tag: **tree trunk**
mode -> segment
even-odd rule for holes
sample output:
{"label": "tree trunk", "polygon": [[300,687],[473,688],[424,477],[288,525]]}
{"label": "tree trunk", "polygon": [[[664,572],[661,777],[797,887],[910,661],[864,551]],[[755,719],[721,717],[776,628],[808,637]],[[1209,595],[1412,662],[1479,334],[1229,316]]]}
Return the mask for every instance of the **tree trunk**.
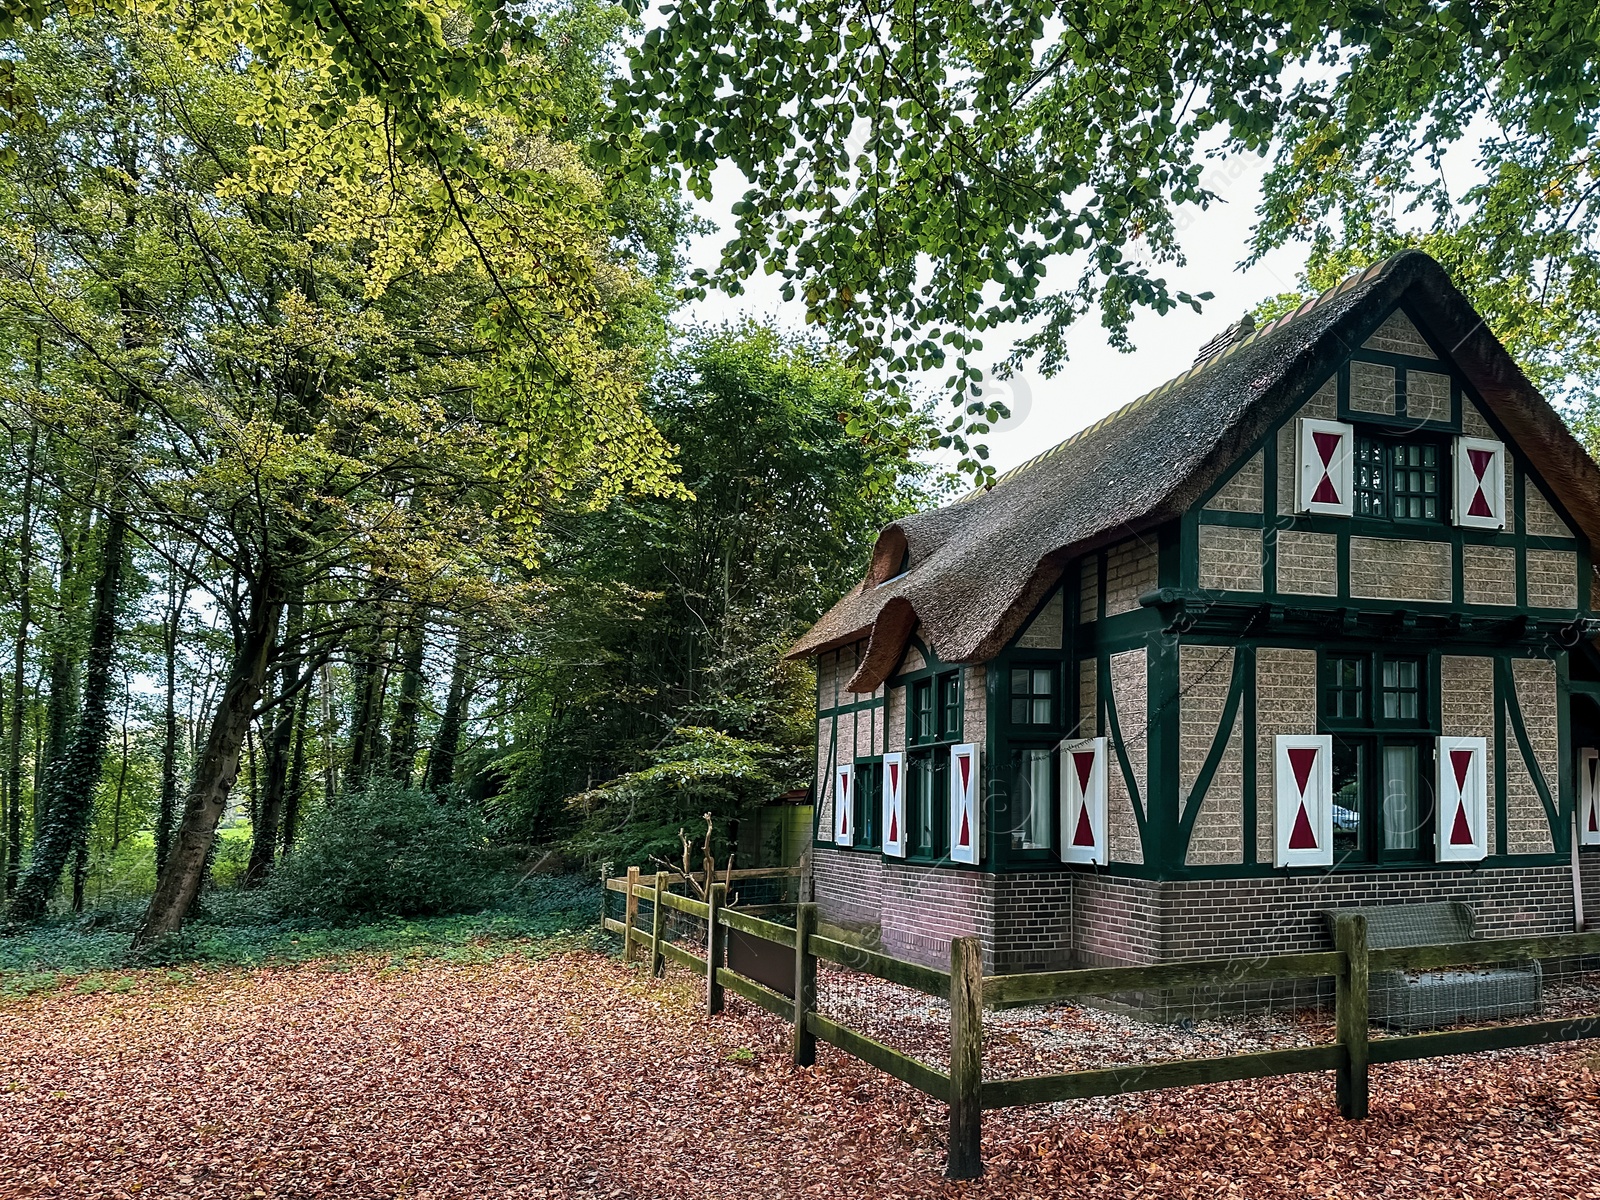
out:
{"label": "tree trunk", "polygon": [[380,745],[385,674],[380,660],[381,630],[374,627],[355,647],[352,666],[352,721],[349,759],[346,770],[345,791],[354,791],[364,786],[368,778],[383,762]]}
{"label": "tree trunk", "polygon": [[295,723],[292,764],[284,799],[282,825],[282,854],[285,858],[292,852],[297,835],[305,772],[305,730],[309,715],[309,692],[300,697]]}
{"label": "tree trunk", "polygon": [[405,632],[402,644],[402,674],[390,738],[388,775],[403,786],[409,786],[415,769],[423,677],[424,645],[426,626],[426,614],[422,612]]}
{"label": "tree trunk", "polygon": [[229,792],[237,777],[241,749],[262,690],[284,602],[272,589],[262,585],[253,599],[245,626],[237,639],[227,681],[198,758],[192,783],[169,859],[133,944],[137,947],[177,931],[200,890],[218,825],[226,809]]}
{"label": "tree trunk", "polygon": [[87,842],[86,838],[77,845],[75,854],[72,889],[72,911],[76,914],[80,914],[84,911],[85,889],[88,875],[89,861]]}
{"label": "tree trunk", "polygon": [[289,774],[298,698],[287,698],[296,681],[299,668],[299,641],[300,611],[298,607],[290,607],[280,671],[279,700],[275,720],[265,746],[265,782],[259,798],[258,810],[253,817],[251,856],[242,882],[245,887],[256,887],[265,883],[274,863]]}
{"label": "tree trunk", "polygon": [[20,583],[17,632],[15,640],[7,772],[8,807],[6,817],[6,856],[2,894],[9,897],[16,889],[20,872],[22,841],[21,811],[22,807],[22,767],[26,686],[26,661],[31,611],[32,542],[33,538],[32,505],[35,460],[38,438],[36,429],[30,439],[23,480],[19,566]]}
{"label": "tree trunk", "polygon": [[460,631],[458,639],[447,701],[428,761],[424,785],[425,790],[437,794],[443,793],[454,781],[456,758],[459,753],[471,659],[470,643],[464,631]]}
{"label": "tree trunk", "polygon": [[170,849],[177,802],[178,723],[176,704],[176,660],[179,625],[187,591],[179,587],[175,566],[169,578],[169,608],[164,632],[165,672],[165,699],[161,773],[161,787],[155,826],[155,853],[157,879],[164,872]]}
{"label": "tree trunk", "polygon": [[97,577],[81,711],[63,754],[50,770],[48,811],[27,870],[10,904],[11,919],[30,922],[42,916],[69,859],[86,837],[109,735],[109,701],[117,628],[117,609],[123,575],[127,518],[119,507],[108,515],[100,571]]}

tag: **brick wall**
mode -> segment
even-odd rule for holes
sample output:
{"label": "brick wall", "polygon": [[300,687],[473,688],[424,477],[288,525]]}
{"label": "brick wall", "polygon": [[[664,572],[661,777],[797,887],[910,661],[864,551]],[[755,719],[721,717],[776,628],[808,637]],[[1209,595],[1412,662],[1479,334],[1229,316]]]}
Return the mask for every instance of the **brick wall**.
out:
{"label": "brick wall", "polygon": [[1451,381],[1448,375],[1432,372],[1408,370],[1406,374],[1407,388],[1407,419],[1425,420],[1445,422],[1451,420]]}
{"label": "brick wall", "polygon": [[1316,651],[1261,646],[1257,652],[1257,768],[1256,772],[1257,860],[1266,863],[1274,862],[1275,764],[1275,737],[1280,734],[1305,734],[1317,731],[1316,684]]}
{"label": "brick wall", "polygon": [[1134,806],[1143,810],[1143,798],[1147,789],[1148,737],[1148,681],[1145,650],[1141,648],[1110,656],[1110,690],[1121,736],[1121,749],[1133,777],[1135,793],[1131,795],[1119,763],[1114,759],[1108,763],[1109,855],[1112,862],[1140,864],[1145,860]]}
{"label": "brick wall", "polygon": [[1525,488],[1524,502],[1525,508],[1526,532],[1533,535],[1566,538],[1572,537],[1572,531],[1555,511],[1538,486],[1530,480]]}
{"label": "brick wall", "polygon": [[1530,549],[1526,551],[1527,600],[1530,607],[1573,610],[1577,605],[1577,586],[1578,564],[1576,553],[1568,551]]}
{"label": "brick wall", "polygon": [[1205,505],[1207,509],[1215,511],[1257,513],[1263,512],[1264,479],[1264,461],[1262,453],[1258,452],[1242,464],[1228,481],[1221,487]]}
{"label": "brick wall", "polygon": [[1276,533],[1276,586],[1280,593],[1323,596],[1338,596],[1337,550],[1337,535],[1302,531],[1282,530]]}
{"label": "brick wall", "polygon": [[1448,603],[1452,596],[1451,565],[1452,545],[1443,541],[1357,537],[1350,537],[1350,570],[1349,589],[1351,597],[1441,602]]}
{"label": "brick wall", "polygon": [[1131,538],[1106,551],[1106,612],[1108,616],[1137,609],[1139,596],[1158,587],[1158,569],[1157,546],[1153,538]]}
{"label": "brick wall", "polygon": [[[1546,659],[1517,659],[1511,664],[1517,700],[1535,762],[1552,797],[1556,794],[1559,747],[1555,664]],[[1553,853],[1554,846],[1547,816],[1524,758],[1508,725],[1507,750],[1507,792],[1506,801],[1507,851],[1511,853]]]}
{"label": "brick wall", "polygon": [[1228,526],[1202,525],[1199,530],[1198,548],[1199,558],[1198,578],[1200,587],[1212,591],[1260,592],[1263,587],[1263,546],[1261,530]]}
{"label": "brick wall", "polygon": [[[1232,681],[1234,648],[1184,643],[1180,648],[1179,773],[1179,797],[1183,815],[1188,817],[1188,806],[1196,802],[1193,794],[1216,737]],[[1197,814],[1186,854],[1187,865],[1222,865],[1243,863],[1243,766],[1242,721],[1236,712],[1221,758]]]}
{"label": "brick wall", "polygon": [[1463,548],[1463,599],[1470,604],[1480,604],[1514,606],[1516,602],[1516,548],[1467,544]]}
{"label": "brick wall", "polygon": [[1357,412],[1370,413],[1391,416],[1395,414],[1396,374],[1392,366],[1353,360],[1349,365],[1350,373],[1350,407]]}
{"label": "brick wall", "polygon": [[[986,972],[1059,968],[1064,965],[1136,965],[1183,959],[1310,951],[1332,947],[1321,912],[1330,908],[1456,900],[1474,908],[1481,937],[1504,937],[1568,932],[1574,927],[1571,877],[1568,865],[1457,870],[1420,869],[1161,882],[1080,871],[999,874],[885,862],[875,856],[821,847],[814,852],[815,893],[823,921],[856,929],[894,956],[937,966],[946,965],[953,936],[977,936],[983,941]],[[1600,920],[1600,850],[1581,855],[1587,910]]]}
{"label": "brick wall", "polygon": [[1037,615],[1017,640],[1016,645],[1021,648],[1034,649],[1059,649],[1063,646],[1064,626],[1064,595],[1062,589],[1057,588],[1051,594]]}
{"label": "brick wall", "polygon": [[1409,356],[1433,359],[1436,355],[1414,325],[1401,310],[1395,310],[1369,337],[1364,344],[1365,348]]}

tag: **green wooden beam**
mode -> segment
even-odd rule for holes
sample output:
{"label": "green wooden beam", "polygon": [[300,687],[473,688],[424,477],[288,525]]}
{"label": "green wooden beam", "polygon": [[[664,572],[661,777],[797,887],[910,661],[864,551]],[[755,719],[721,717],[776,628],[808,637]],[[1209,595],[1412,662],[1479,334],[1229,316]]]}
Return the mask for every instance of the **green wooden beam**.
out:
{"label": "green wooden beam", "polygon": [[1338,1069],[1345,1061],[1345,1049],[1335,1043],[1316,1047],[1284,1049],[1218,1058],[1137,1064],[1047,1076],[983,1082],[982,1105],[987,1109],[1138,1092],[1219,1082]]}
{"label": "green wooden beam", "polygon": [[1470,1053],[1600,1037],[1600,1015],[1577,1018],[1548,1020],[1539,1022],[1443,1031],[1405,1036],[1376,1038],[1369,1042],[1369,1061],[1376,1063],[1403,1061],[1430,1057]]}
{"label": "green wooden beam", "polygon": [[816,1037],[909,1084],[938,1100],[949,1102],[949,1078],[947,1074],[816,1013],[809,1013],[806,1018],[807,1029]]}
{"label": "green wooden beam", "polygon": [[1369,953],[1371,970],[1415,970],[1541,959],[1570,958],[1600,955],[1600,931],[1512,938],[1489,939],[1450,944],[1371,949]]}
{"label": "green wooden beam", "polygon": [[796,934],[793,928],[760,919],[739,911],[730,909],[723,909],[720,913],[721,922],[726,927],[792,948],[795,946]]}
{"label": "green wooden beam", "polygon": [[727,968],[719,967],[717,973],[717,981],[722,987],[778,1016],[792,1019],[794,1003],[787,998],[742,975]]}
{"label": "green wooden beam", "polygon": [[1227,985],[1278,980],[1341,975],[1345,968],[1345,957],[1338,950],[1237,959],[1192,960],[1145,966],[1080,969],[987,977],[984,992],[987,1007],[996,1008],[1055,1002],[1086,995],[1101,995],[1156,988]]}
{"label": "green wooden beam", "polygon": [[949,999],[950,980],[947,972],[894,958],[854,945],[813,934],[808,940],[808,949],[815,957],[878,977],[937,997]]}

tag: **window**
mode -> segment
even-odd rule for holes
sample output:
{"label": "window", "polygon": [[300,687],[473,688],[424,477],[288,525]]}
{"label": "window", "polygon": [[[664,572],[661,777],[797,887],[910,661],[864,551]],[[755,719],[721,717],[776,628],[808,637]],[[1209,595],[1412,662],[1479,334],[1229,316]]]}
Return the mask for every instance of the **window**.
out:
{"label": "window", "polygon": [[1432,841],[1433,801],[1432,789],[1433,747],[1424,687],[1424,661],[1421,657],[1375,653],[1326,655],[1323,660],[1321,710],[1324,722],[1334,733],[1333,783],[1334,793],[1334,849],[1336,861],[1344,863],[1415,862],[1425,858]]}
{"label": "window", "polygon": [[1053,726],[1056,722],[1054,711],[1055,669],[1047,666],[1014,666],[1010,672],[1011,720],[1014,725]]}
{"label": "window", "polygon": [[1361,436],[1356,439],[1354,472],[1353,511],[1356,516],[1387,520],[1414,521],[1441,521],[1443,513],[1442,498],[1441,448],[1438,442],[1400,440]]}
{"label": "window", "polygon": [[911,706],[909,740],[913,745],[935,741],[934,680],[930,678],[919,681],[911,685]]}
{"label": "window", "polygon": [[854,845],[859,848],[876,848],[881,844],[879,827],[883,796],[883,762],[879,761],[858,762],[855,767],[854,799],[853,803],[855,827]]}
{"label": "window", "polygon": [[1421,665],[1418,660],[1407,658],[1384,658],[1382,665],[1382,694],[1383,718],[1387,721],[1417,721],[1420,714],[1420,683]]}
{"label": "window", "polygon": [[908,819],[910,826],[907,850],[910,857],[937,858],[944,854],[948,837],[948,755],[924,752],[908,756]]}
{"label": "window", "polygon": [[962,724],[962,699],[959,671],[951,671],[911,683],[908,740],[913,746],[959,741]]}
{"label": "window", "polygon": [[959,672],[949,672],[938,677],[939,709],[939,733],[941,741],[954,741],[959,739],[962,726],[962,701]]}
{"label": "window", "polygon": [[948,746],[960,740],[962,731],[962,696],[960,671],[950,670],[915,681],[909,686],[907,778],[908,857],[937,860],[947,854],[949,838]]}
{"label": "window", "polygon": [[1326,717],[1337,720],[1359,720],[1365,716],[1363,704],[1366,660],[1361,657],[1331,657],[1325,660],[1324,677],[1325,675],[1323,710]]}
{"label": "window", "polygon": [[1053,847],[1054,815],[1057,791],[1055,775],[1056,756],[1050,747],[1029,747],[1014,750],[1005,826],[1001,831],[1002,843],[1012,851],[1051,851]]}

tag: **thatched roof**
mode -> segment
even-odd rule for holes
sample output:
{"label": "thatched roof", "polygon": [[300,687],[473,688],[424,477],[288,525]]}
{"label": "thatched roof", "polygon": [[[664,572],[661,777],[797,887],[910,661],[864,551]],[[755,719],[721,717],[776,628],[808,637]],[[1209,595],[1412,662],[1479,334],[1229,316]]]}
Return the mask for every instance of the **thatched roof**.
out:
{"label": "thatched roof", "polygon": [[[849,688],[870,691],[895,667],[913,630],[946,662],[979,662],[994,657],[1058,578],[1069,559],[1184,513],[1303,396],[1327,377],[1402,296],[1438,345],[1445,348],[1523,453],[1575,519],[1583,535],[1600,553],[1600,470],[1433,259],[1413,250],[1373,266],[1276,321],[1238,338],[1186,372],[998,479],[991,488],[890,525],[881,533],[867,577],[847,593],[789,652],[797,658],[867,637],[869,648]],[[895,576],[907,551],[910,569]]]}

